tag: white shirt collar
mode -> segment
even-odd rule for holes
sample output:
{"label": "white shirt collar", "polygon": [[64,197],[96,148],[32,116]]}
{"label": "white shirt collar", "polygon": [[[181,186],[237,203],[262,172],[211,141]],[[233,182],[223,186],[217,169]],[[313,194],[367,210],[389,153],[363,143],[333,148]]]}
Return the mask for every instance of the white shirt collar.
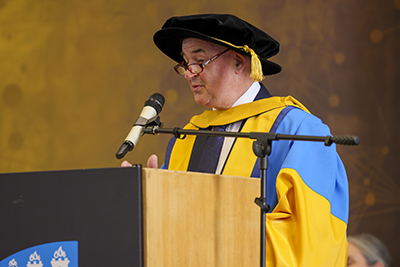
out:
{"label": "white shirt collar", "polygon": [[245,93],[232,105],[232,107],[237,106],[243,104],[249,103],[253,101],[259,92],[259,91],[261,87],[259,83],[260,82],[253,82],[253,83]]}
{"label": "white shirt collar", "polygon": [[[253,101],[259,92],[261,87],[260,83],[258,82],[253,82],[252,84],[247,90],[231,107],[237,106],[243,104],[249,103]],[[214,108],[212,108],[212,110],[217,110]]]}

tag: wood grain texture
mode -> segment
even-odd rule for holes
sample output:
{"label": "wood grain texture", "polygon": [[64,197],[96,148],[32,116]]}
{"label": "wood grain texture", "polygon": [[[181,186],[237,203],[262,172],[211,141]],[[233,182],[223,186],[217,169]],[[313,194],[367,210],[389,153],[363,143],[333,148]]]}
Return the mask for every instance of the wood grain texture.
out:
{"label": "wood grain texture", "polygon": [[259,179],[215,175],[150,169],[145,168],[143,174],[144,184],[144,203],[145,267],[162,266],[254,266],[259,265],[260,231],[260,210],[253,200],[260,195]]}

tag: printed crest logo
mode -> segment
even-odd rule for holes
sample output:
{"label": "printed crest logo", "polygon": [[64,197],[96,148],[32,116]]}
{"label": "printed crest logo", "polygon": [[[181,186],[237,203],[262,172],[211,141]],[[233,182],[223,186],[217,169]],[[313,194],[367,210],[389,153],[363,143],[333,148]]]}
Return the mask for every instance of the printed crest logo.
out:
{"label": "printed crest logo", "polygon": [[60,246],[59,249],[54,252],[54,257],[51,262],[52,267],[68,267],[69,262],[70,262],[66,256],[66,252],[62,250],[62,246]]}
{"label": "printed crest logo", "polygon": [[13,258],[9,263],[9,267],[18,267],[17,261]]}
{"label": "printed crest logo", "polygon": [[19,267],[78,267],[78,241],[60,241],[58,242],[54,242],[42,244],[19,251],[1,260],[0,261],[0,267],[18,267],[18,262],[20,265]]}
{"label": "printed crest logo", "polygon": [[42,267],[43,265],[41,261],[41,257],[37,254],[37,251],[34,252],[34,253],[30,255],[29,260],[27,264],[27,267]]}

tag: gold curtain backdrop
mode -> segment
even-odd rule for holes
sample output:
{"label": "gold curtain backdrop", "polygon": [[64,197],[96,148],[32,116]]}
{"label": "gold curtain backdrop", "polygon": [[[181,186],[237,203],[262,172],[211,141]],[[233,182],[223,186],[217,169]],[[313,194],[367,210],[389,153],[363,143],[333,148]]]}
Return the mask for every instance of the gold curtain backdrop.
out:
{"label": "gold curtain backdrop", "polygon": [[[360,136],[361,144],[357,147],[338,147],[339,152],[348,171],[350,186],[350,209],[349,234],[368,232],[380,237],[388,246],[395,259],[393,267],[400,264],[400,256],[395,254],[400,244],[400,233],[398,225],[400,218],[400,178],[396,167],[400,158],[399,148],[400,115],[396,102],[400,95],[400,0],[335,0],[331,1],[313,0],[272,1],[258,0],[241,1],[227,0],[187,2],[177,1],[127,1],[0,0],[0,173],[73,169],[117,167],[122,161],[115,159],[115,154],[140,112],[145,101],[152,93],[159,92],[165,96],[166,103],[160,116],[165,128],[182,127],[192,115],[200,113],[203,109],[195,103],[186,81],[173,72],[174,62],[161,53],[153,44],[152,36],[170,16],[203,13],[232,13],[266,31],[281,43],[281,52],[271,59],[283,67],[282,73],[267,78],[263,83],[275,95],[291,95],[303,102],[311,111],[329,125],[333,135],[350,134]],[[124,158],[133,163],[145,165],[148,157],[155,152],[163,162],[165,149],[170,136],[164,135],[154,136],[146,135],[141,138],[139,145]]]}

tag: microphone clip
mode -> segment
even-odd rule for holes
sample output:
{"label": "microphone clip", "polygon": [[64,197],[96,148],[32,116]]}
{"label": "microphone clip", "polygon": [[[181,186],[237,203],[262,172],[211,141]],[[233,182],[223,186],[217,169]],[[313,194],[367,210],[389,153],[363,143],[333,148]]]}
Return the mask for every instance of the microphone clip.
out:
{"label": "microphone clip", "polygon": [[[156,134],[155,130],[162,127],[163,125],[164,124],[160,121],[160,117],[158,115],[149,120],[147,124],[145,125],[144,129],[146,130],[150,128],[152,129],[151,133],[152,135],[156,135]],[[143,136],[145,132],[144,130],[143,134]],[[149,133],[148,131],[145,133]]]}
{"label": "microphone clip", "polygon": [[151,119],[144,125],[146,127],[144,128],[155,127],[159,127],[161,128],[163,124],[160,120],[160,118],[158,115],[156,116]]}

